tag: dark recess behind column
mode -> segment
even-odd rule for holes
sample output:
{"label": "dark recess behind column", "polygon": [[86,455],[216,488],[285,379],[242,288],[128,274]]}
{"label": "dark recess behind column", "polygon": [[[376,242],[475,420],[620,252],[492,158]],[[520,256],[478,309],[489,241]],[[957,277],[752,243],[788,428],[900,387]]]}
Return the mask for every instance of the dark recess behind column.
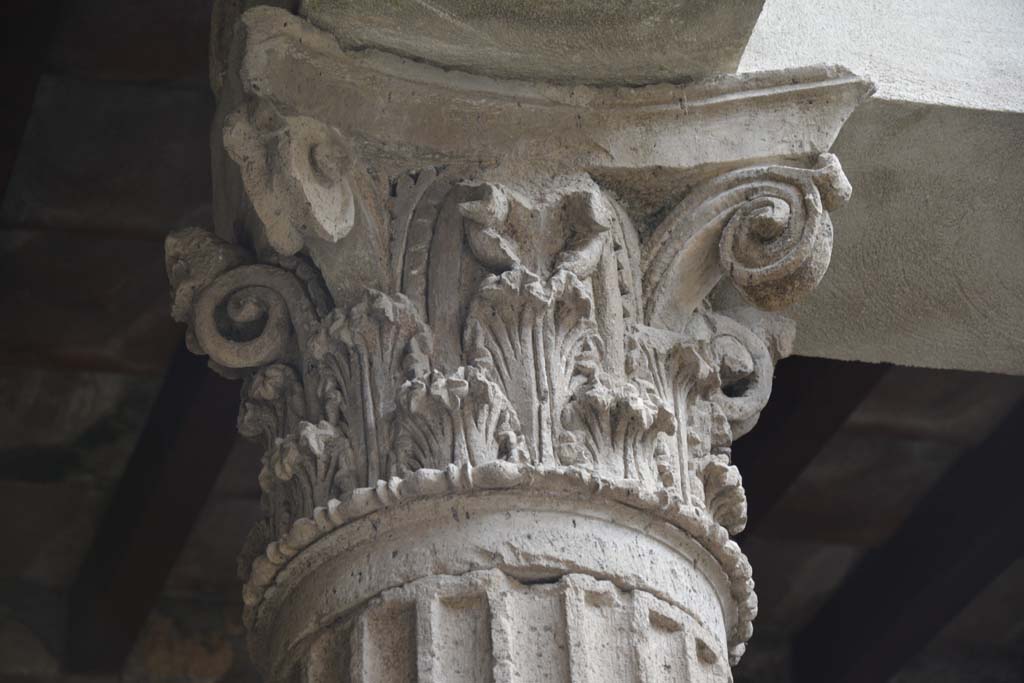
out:
{"label": "dark recess behind column", "polygon": [[986,587],[1021,556],[1024,546],[1020,508],[1020,483],[1024,477],[1024,402],[1018,403],[983,444],[961,456],[917,506],[909,519],[886,544],[868,553],[845,582],[794,640],[792,658],[795,683],[862,683],[888,680],[923,648]]}
{"label": "dark recess behind column", "polygon": [[111,674],[119,673],[148,615],[157,602],[169,574],[198,519],[236,437],[235,425],[239,402],[239,385],[215,375],[207,366],[205,357],[194,356],[182,344],[171,360],[164,382],[130,459],[97,532],[96,537],[70,593],[67,668],[74,673]]}
{"label": "dark recess behind column", "polygon": [[756,426],[751,432],[735,442],[733,449],[733,461],[740,471],[748,503],[747,534],[755,529],[798,477],[841,427],[888,370],[890,365],[794,356],[780,361],[775,372],[771,397]]}

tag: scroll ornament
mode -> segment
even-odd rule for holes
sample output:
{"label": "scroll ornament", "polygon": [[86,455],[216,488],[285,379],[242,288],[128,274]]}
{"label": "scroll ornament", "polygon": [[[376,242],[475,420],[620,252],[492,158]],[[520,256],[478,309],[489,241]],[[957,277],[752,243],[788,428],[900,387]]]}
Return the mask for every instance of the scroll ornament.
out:
{"label": "scroll ornament", "polygon": [[[834,156],[822,155],[812,167],[762,166],[732,170],[695,188],[643,239],[624,205],[585,174],[566,177],[459,177],[453,170],[431,169],[393,181],[394,196],[375,212],[391,216],[386,268],[399,275],[387,291],[365,288],[357,301],[338,307],[302,248],[311,226],[316,239],[346,240],[353,214],[346,210],[340,161],[312,171],[294,166],[244,169],[246,186],[258,182],[277,205],[305,207],[266,221],[272,251],[257,256],[193,227],[168,237],[167,258],[175,318],[187,324],[191,349],[207,355],[216,370],[244,378],[239,430],[266,445],[260,479],[267,516],[247,543],[253,554],[363,491],[395,491],[434,472],[466,472],[498,462],[521,473],[584,472],[588,480],[638,487],[706,519],[723,545],[746,523],[746,501],[739,472],[730,463],[731,441],[752,428],[770,393],[774,361],[787,353],[792,331],[775,312],[814,287],[827,268],[833,233],[828,213],[849,198],[849,186]],[[316,123],[272,120],[277,126],[235,122],[229,147],[242,166],[258,158],[295,159],[294,146],[340,145],[335,134]],[[708,295],[719,285],[737,289],[751,305],[730,311],[715,310]],[[258,214],[263,200],[250,190]]]}

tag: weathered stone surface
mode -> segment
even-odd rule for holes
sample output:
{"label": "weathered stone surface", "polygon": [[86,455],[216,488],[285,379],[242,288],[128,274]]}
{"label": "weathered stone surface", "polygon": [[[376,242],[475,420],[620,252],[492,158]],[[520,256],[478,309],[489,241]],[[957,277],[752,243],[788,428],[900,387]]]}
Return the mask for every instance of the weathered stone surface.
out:
{"label": "weathered stone surface", "polygon": [[691,615],[647,593],[622,591],[612,583],[573,573],[553,582],[523,585],[497,570],[471,572],[461,576],[432,576],[380,594],[355,615],[335,625],[315,640],[310,656],[297,662],[294,670],[301,680],[401,681],[418,680],[457,682],[560,680],[570,681],[684,680],[688,681],[721,680],[727,676],[728,664],[713,644],[713,639]]}
{"label": "weathered stone surface", "polygon": [[1024,55],[1019,48],[1024,38],[1024,8],[1014,0],[991,0],[985,3],[964,3],[957,0],[910,0],[889,4],[853,3],[842,0],[772,0],[766,2],[738,68],[743,71],[790,68],[823,62],[841,63],[876,82],[880,99],[996,111],[1024,112]]}
{"label": "weathered stone surface", "polygon": [[1016,374],[1024,374],[1024,302],[1018,294],[1024,287],[1019,265],[1024,248],[1024,236],[1017,218],[1024,210],[1019,189],[1024,183],[1024,164],[1017,155],[1005,153],[1024,144],[1020,115],[880,101],[873,101],[855,113],[835,144],[858,191],[851,200],[851,210],[837,214],[835,264],[823,286],[793,311],[801,331],[795,347],[796,353],[846,359]]}
{"label": "weathered stone surface", "polygon": [[[277,668],[287,664],[287,645],[314,633],[318,626],[385,589],[438,573],[463,574],[470,571],[498,568],[520,580],[531,582],[556,579],[572,572],[613,580],[619,586],[646,591],[690,612],[715,641],[711,644],[722,657],[736,634],[748,629],[755,605],[749,598],[749,566],[735,547],[713,532],[702,531],[700,517],[681,508],[680,513],[663,512],[670,524],[649,527],[650,514],[658,509],[658,497],[612,487],[608,495],[591,496],[592,487],[577,471],[528,472],[495,463],[466,472],[452,483],[464,495],[415,495],[411,490],[417,482],[423,489],[436,489],[446,475],[423,470],[421,475],[406,479],[390,497],[396,504],[373,503],[374,498],[360,492],[349,502],[334,506],[315,526],[301,524],[254,563],[246,589],[247,613],[255,655],[261,664],[268,657]],[[480,489],[470,489],[465,476],[478,480]],[[319,615],[315,623],[309,623],[310,610]],[[722,603],[737,606],[722,613]],[[328,595],[322,591],[325,585],[333,586]]]}
{"label": "weathered stone surface", "polygon": [[[774,362],[792,347],[793,329],[778,312],[815,287],[828,267],[833,237],[829,213],[847,202],[851,188],[829,147],[845,118],[872,87],[841,68],[828,67],[635,88],[501,80],[369,50],[356,50],[289,12],[260,6],[243,13],[220,74],[215,154],[217,236],[196,227],[172,233],[165,250],[175,319],[186,324],[188,344],[224,376],[243,378],[239,431],[264,445],[259,478],[266,517],[254,526],[243,553],[245,620],[254,659],[269,680],[394,680],[633,680],[725,681],[744,650],[757,609],[749,563],[729,537],[745,528],[747,499],[729,445],[752,427],[770,395]],[[508,650],[524,646],[536,600],[573,604],[569,594],[589,595],[549,629],[567,646],[525,669]],[[725,308],[711,294],[730,287],[742,300]],[[324,26],[323,5],[309,3],[300,10]]]}
{"label": "weathered stone surface", "polygon": [[1024,288],[1019,265],[1024,246],[1019,217],[1024,211],[1024,160],[1009,151],[1024,145],[1024,53],[1018,48],[1024,39],[1024,9],[1015,0],[998,0],[982,4],[943,0],[928,3],[915,0],[888,5],[837,1],[773,0],[765,6],[740,66],[741,71],[794,67],[826,61],[840,62],[877,82],[878,97],[852,115],[834,147],[857,189],[849,210],[837,216],[836,266],[820,289],[794,310],[801,330],[794,352],[813,356],[1014,374],[1024,374],[1024,303],[1018,293]]}
{"label": "weathered stone surface", "polygon": [[729,0],[721,2],[702,0],[646,0],[628,3],[609,3],[592,0],[576,0],[554,3],[525,0],[495,4],[480,0],[443,0],[427,3],[405,0],[383,4],[370,1],[304,0],[299,11],[314,24],[334,34],[343,47],[354,50],[372,48],[422,60],[447,68],[501,77],[560,82],[616,84],[638,84],[675,81],[734,71],[765,0]]}
{"label": "weathered stone surface", "polygon": [[[719,77],[687,85],[659,84],[640,88],[567,86],[521,81],[504,81],[443,69],[385,54],[343,51],[330,36],[299,20],[281,21],[275,10],[260,7],[249,11],[242,19],[240,34],[243,50],[232,57],[232,84],[218,102],[224,119],[238,111],[242,95],[257,95],[266,104],[254,120],[271,133],[281,125],[272,117],[315,112],[319,121],[337,129],[360,157],[377,156],[387,170],[401,170],[433,159],[456,162],[526,161],[564,170],[663,166],[680,169],[747,159],[809,155],[827,151],[844,119],[871,90],[869,84],[840,67],[812,67],[794,71]],[[758,134],[766,128],[774,129],[771,135]]]}

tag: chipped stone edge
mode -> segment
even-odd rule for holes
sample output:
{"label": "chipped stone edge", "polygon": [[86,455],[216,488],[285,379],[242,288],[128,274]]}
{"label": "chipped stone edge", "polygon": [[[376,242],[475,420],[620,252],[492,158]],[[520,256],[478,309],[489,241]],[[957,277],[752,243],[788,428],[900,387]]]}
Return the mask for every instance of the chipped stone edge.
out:
{"label": "chipped stone edge", "polygon": [[703,547],[717,560],[729,579],[732,597],[737,605],[737,621],[728,636],[730,660],[734,666],[739,661],[753,632],[752,622],[758,612],[751,565],[737,544],[729,538],[728,531],[695,506],[685,504],[681,497],[663,489],[646,488],[637,480],[610,480],[576,467],[523,465],[499,460],[474,467],[450,465],[443,470],[420,469],[405,477],[378,481],[376,486],[356,489],[342,499],[332,499],[326,505],[315,508],[312,516],[297,519],[286,533],[266,547],[265,551],[253,561],[249,577],[243,586],[244,624],[252,628],[260,605],[279,573],[306,548],[340,528],[367,516],[411,501],[473,491],[526,489],[533,491],[561,491],[572,489],[649,513],[685,532]]}

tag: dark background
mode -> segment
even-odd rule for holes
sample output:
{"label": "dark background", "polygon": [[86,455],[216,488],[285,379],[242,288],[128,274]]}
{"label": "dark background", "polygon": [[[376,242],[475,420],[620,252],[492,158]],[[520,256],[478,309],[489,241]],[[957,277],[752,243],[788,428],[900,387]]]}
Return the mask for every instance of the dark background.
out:
{"label": "dark background", "polygon": [[[253,681],[240,622],[241,600],[234,559],[259,510],[259,452],[233,435],[237,387],[215,378],[181,348],[182,330],[170,319],[162,240],[172,228],[211,224],[209,128],[214,106],[207,73],[211,0],[15,0],[5,6],[4,108],[0,139],[0,176],[4,183],[0,251],[0,681]],[[780,363],[772,401],[759,426],[733,449],[750,498],[750,527],[739,540],[753,563],[761,609],[747,655],[735,673],[737,681],[870,681],[998,683],[1024,680],[1024,576],[1021,483],[1024,466],[1024,378],[795,358]]]}

